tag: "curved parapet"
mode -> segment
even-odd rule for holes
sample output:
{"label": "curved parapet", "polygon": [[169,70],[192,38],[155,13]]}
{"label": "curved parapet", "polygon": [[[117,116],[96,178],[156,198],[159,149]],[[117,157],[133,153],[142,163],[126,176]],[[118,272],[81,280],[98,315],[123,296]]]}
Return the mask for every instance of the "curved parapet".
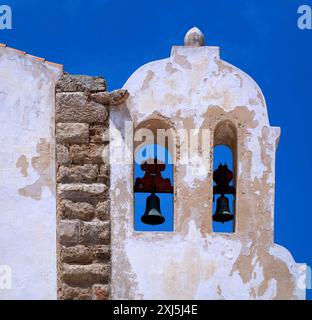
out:
{"label": "curved parapet", "polygon": [[[186,46],[174,46],[169,58],[146,64],[133,73],[123,87],[129,92],[129,97],[121,107],[110,111],[111,129],[120,132],[120,136],[129,139],[121,122],[131,120],[135,132],[144,126],[154,133],[161,122],[159,129],[170,128],[177,135],[172,153],[175,160],[174,185],[174,233],[136,233],[133,228],[133,168],[131,164],[111,165],[112,263],[112,284],[113,298],[120,299],[305,299],[305,291],[298,284],[305,273],[301,265],[296,264],[287,250],[274,244],[275,155],[280,135],[280,128],[270,126],[265,98],[257,83],[243,71],[220,59],[219,48],[204,46],[203,37],[198,30],[193,30],[186,38]],[[235,200],[235,230],[232,234],[216,233],[212,231],[213,175],[213,147],[224,143],[232,148],[236,189]],[[190,141],[198,136],[203,131],[207,135],[193,149]],[[128,158],[133,158],[132,149]],[[184,153],[186,145],[188,157]],[[154,123],[148,127],[144,125]]]}

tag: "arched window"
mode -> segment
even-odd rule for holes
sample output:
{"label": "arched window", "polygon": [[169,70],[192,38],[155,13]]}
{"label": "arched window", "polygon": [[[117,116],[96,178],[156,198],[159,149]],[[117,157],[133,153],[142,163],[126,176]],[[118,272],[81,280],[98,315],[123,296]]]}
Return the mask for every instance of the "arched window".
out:
{"label": "arched window", "polygon": [[174,230],[173,186],[173,160],[171,155],[167,148],[156,144],[146,144],[136,150],[134,158],[135,162],[134,167],[134,227],[135,231],[165,231],[169,232]]}
{"label": "arched window", "polygon": [[235,231],[236,209],[236,164],[237,142],[237,138],[236,129],[231,122],[226,121],[219,124],[216,128],[214,134],[213,166],[213,226],[213,232],[221,232],[230,233]]}

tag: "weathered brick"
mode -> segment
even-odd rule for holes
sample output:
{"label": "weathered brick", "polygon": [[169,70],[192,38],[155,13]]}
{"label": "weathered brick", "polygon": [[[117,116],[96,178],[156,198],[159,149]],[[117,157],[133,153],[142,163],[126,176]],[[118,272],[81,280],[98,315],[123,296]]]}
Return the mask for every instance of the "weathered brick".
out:
{"label": "weathered brick", "polygon": [[58,202],[58,213],[61,219],[78,219],[82,220],[89,221],[93,219],[95,214],[95,210],[93,206],[91,204],[84,202],[74,202],[69,200],[63,199]]}
{"label": "weathered brick", "polygon": [[58,298],[62,300],[91,300],[91,294],[94,296],[94,293],[92,294],[92,291],[95,291],[90,288],[71,287],[63,283],[59,292],[59,296]]}
{"label": "weathered brick", "polygon": [[81,245],[76,245],[78,246],[70,247],[62,247],[60,253],[61,261],[65,263],[88,264],[92,263],[93,259],[93,250],[92,248]]}
{"label": "weathered brick", "polygon": [[102,182],[106,184],[110,183],[109,182],[109,165],[107,164],[102,164],[101,166],[100,164],[100,169],[98,177],[98,181]]}
{"label": "weathered brick", "polygon": [[99,76],[97,77],[88,76],[82,75],[78,75],[64,74],[60,79],[56,85],[56,91],[59,92],[82,92],[86,91],[95,92],[106,91],[106,82],[104,78]]}
{"label": "weathered brick", "polygon": [[103,285],[97,284],[92,286],[92,300],[108,300],[110,297],[110,286],[108,285]]}
{"label": "weathered brick", "polygon": [[60,166],[58,170],[57,177],[57,182],[67,183],[70,182],[96,182],[97,179],[99,175],[99,170],[98,165],[86,164],[84,165],[71,165],[70,167]]}
{"label": "weathered brick", "polygon": [[99,202],[96,206],[95,211],[95,215],[98,219],[103,221],[109,219],[110,215],[110,205],[109,201],[104,201],[106,202]]}
{"label": "weathered brick", "polygon": [[85,123],[58,123],[56,126],[56,138],[58,143],[69,144],[79,144],[88,143],[89,141],[89,125]]}
{"label": "weathered brick", "polygon": [[77,245],[75,246],[69,246],[71,247],[62,246],[60,252],[60,257],[62,262],[70,264],[89,264],[93,262],[109,263],[111,256],[111,250],[109,245],[93,245],[89,246],[81,245]]}
{"label": "weathered brick", "polygon": [[78,265],[72,265],[63,263],[62,270],[61,280],[71,285],[76,284],[82,285],[99,283],[102,284],[108,283],[110,276],[110,265],[100,264]]}
{"label": "weathered brick", "polygon": [[102,164],[103,162],[103,154],[104,146],[102,145],[91,144],[89,145],[74,145],[70,146],[70,158],[73,163],[83,163]]}
{"label": "weathered brick", "polygon": [[81,227],[80,232],[81,236],[80,239],[80,243],[88,245],[91,244],[109,244],[110,242],[110,223],[106,221],[105,222],[93,220],[94,221],[89,222],[85,222],[81,223]]}
{"label": "weathered brick", "polygon": [[69,158],[69,151],[68,147],[65,146],[60,144],[57,144],[56,147],[56,160],[58,164],[66,164],[68,163],[70,159]]}
{"label": "weathered brick", "polygon": [[95,245],[93,246],[92,247],[92,255],[93,259],[99,261],[110,262],[111,258],[111,250],[110,245]]}
{"label": "weathered brick", "polygon": [[98,124],[96,125],[90,125],[89,132],[90,139],[90,143],[103,143],[103,136],[104,132],[107,128],[106,125],[102,125]]}
{"label": "weathered brick", "polygon": [[111,92],[110,91],[109,98],[109,105],[112,106],[116,106],[121,104],[127,100],[129,96],[129,94],[127,90],[122,89],[118,89]]}
{"label": "weathered brick", "polygon": [[106,107],[89,99],[87,94],[81,93],[56,93],[56,121],[65,123],[69,122],[84,123],[94,123],[102,124],[106,120],[108,116],[108,112]]}
{"label": "weathered brick", "polygon": [[97,183],[90,184],[80,183],[74,183],[70,184],[58,184],[58,189],[57,187],[58,194],[61,198],[65,199],[74,200],[78,201],[91,198],[94,197],[99,197],[104,196],[108,188],[105,184]]}
{"label": "weathered brick", "polygon": [[69,246],[72,245],[78,244],[79,240],[79,222],[77,221],[73,221],[61,220],[59,223],[59,239],[61,244]]}
{"label": "weathered brick", "polygon": [[109,105],[110,103],[110,93],[108,92],[99,92],[95,93],[92,93],[91,95],[91,99],[94,101],[103,105]]}
{"label": "weathered brick", "polygon": [[128,91],[123,89],[119,89],[113,91],[109,93],[107,92],[103,92],[95,93],[91,95],[91,99],[103,105],[107,105],[114,106],[120,105],[128,99],[129,95]]}
{"label": "weathered brick", "polygon": [[57,84],[56,107],[56,138],[58,143],[56,147],[57,163],[59,164],[57,173],[58,219],[58,231],[60,247],[59,258],[60,282],[59,295],[60,299],[80,300],[91,299],[97,300],[108,299],[110,295],[109,283],[110,275],[110,262],[111,258],[110,239],[109,200],[105,201],[109,184],[109,165],[105,165],[109,155],[108,105],[116,105],[124,101],[128,93],[123,90],[107,93],[105,80],[99,77],[75,76],[65,74]]}

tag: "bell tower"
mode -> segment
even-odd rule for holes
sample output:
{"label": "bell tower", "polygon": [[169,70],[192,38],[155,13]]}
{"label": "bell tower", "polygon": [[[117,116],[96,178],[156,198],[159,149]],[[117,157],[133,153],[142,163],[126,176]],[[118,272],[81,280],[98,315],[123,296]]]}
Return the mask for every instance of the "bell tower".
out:
{"label": "bell tower", "polygon": [[[275,154],[280,136],[280,128],[270,126],[265,99],[257,83],[241,70],[222,60],[218,47],[206,46],[203,33],[196,27],[186,33],[183,46],[174,46],[169,58],[148,63],[133,73],[123,87],[131,94],[124,103],[111,109],[110,114],[111,213],[112,245],[112,299],[305,299],[305,289],[302,284],[306,273],[305,265],[296,263],[287,249],[274,243]],[[232,155],[231,166],[223,163],[214,168],[215,149],[222,144],[230,149]],[[152,153],[139,163],[135,163],[142,146],[149,152],[148,146],[157,146],[158,150],[167,150],[172,162]],[[232,224],[231,232],[216,232],[213,223]],[[136,215],[146,224],[157,220],[157,225],[144,229],[136,228]],[[173,224],[165,230],[160,227],[168,220]],[[145,198],[138,198],[138,193],[145,194]]]}

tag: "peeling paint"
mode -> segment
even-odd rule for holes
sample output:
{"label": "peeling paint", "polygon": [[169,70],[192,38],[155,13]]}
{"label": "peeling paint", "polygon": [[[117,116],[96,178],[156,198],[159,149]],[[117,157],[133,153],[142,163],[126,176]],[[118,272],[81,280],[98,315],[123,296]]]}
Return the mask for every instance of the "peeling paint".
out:
{"label": "peeling paint", "polygon": [[56,299],[56,206],[54,192],[55,187],[54,150],[55,84],[63,71],[61,66],[48,63],[7,47],[0,47],[0,107],[1,129],[0,141],[1,145],[0,160],[0,201],[1,205],[0,224],[0,264],[8,265],[12,268],[13,285],[11,290],[0,290],[0,300],[43,299]]}
{"label": "peeling paint", "polygon": [[28,175],[28,170],[29,162],[28,162],[26,157],[25,155],[21,155],[16,163],[16,167],[20,169],[20,173],[21,173],[23,177],[27,177]]}
{"label": "peeling paint", "polygon": [[[210,162],[208,173],[195,177],[189,165],[180,163],[184,139],[176,148],[177,163],[174,168],[175,202],[174,218],[175,224],[173,233],[136,233],[133,229],[133,169],[131,165],[111,165],[112,268],[112,298],[117,299],[305,299],[305,292],[297,287],[300,264],[295,263],[291,255],[283,253],[286,249],[274,244],[274,202],[275,154],[280,130],[270,126],[264,96],[255,81],[242,71],[219,58],[219,47],[173,47],[171,57],[145,65],[135,72],[124,85],[131,95],[124,105],[123,113],[115,109],[110,112],[110,128],[123,132],[122,121],[132,119],[136,128],[160,118],[164,126],[168,126],[176,132],[180,130],[205,129],[210,130],[210,143],[199,147],[208,149],[212,156],[214,145],[227,144],[233,149],[237,188],[235,234],[212,233],[212,157],[208,158]],[[200,168],[202,162],[201,155],[192,157]]]}
{"label": "peeling paint", "polygon": [[44,187],[48,187],[53,195],[54,191],[53,180],[51,173],[52,169],[51,162],[52,157],[51,156],[51,147],[45,138],[42,138],[37,145],[37,151],[39,155],[32,157],[31,163],[34,170],[40,177],[33,183],[24,187],[19,189],[18,191],[20,195],[26,197],[30,197],[35,200],[40,200],[42,195],[42,190]]}
{"label": "peeling paint", "polygon": [[192,66],[185,56],[181,55],[176,55],[174,58],[174,62],[182,67],[182,68],[187,69],[191,69],[192,67]]}
{"label": "peeling paint", "polygon": [[150,81],[153,79],[155,74],[153,73],[155,72],[149,71],[148,71],[147,75],[144,81],[142,86],[142,90],[144,90],[148,88],[149,86]]}

